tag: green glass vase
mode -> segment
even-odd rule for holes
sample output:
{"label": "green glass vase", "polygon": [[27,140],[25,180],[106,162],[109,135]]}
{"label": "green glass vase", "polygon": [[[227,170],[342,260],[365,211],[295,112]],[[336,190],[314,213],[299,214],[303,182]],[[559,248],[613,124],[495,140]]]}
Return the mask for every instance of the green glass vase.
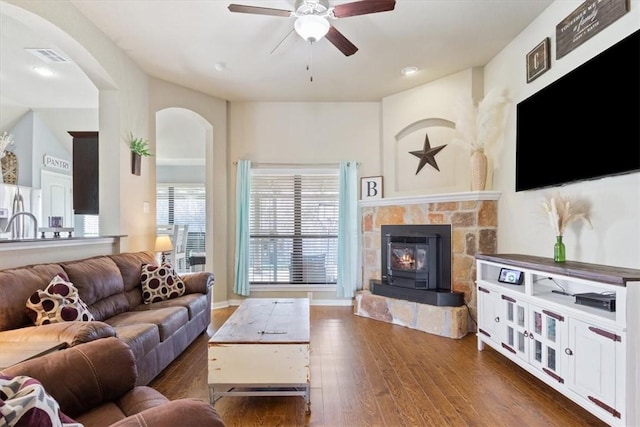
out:
{"label": "green glass vase", "polygon": [[559,262],[557,263],[565,262],[566,260],[566,250],[565,245],[563,242],[563,237],[561,234],[560,236],[556,236],[556,242],[554,246],[554,262]]}

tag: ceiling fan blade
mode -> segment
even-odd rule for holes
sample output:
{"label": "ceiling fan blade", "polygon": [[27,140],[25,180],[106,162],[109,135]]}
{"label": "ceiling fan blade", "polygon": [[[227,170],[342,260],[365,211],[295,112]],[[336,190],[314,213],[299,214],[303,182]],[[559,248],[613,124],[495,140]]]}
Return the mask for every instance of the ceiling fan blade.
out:
{"label": "ceiling fan blade", "polygon": [[358,48],[346,38],[343,34],[338,31],[335,27],[331,26],[328,32],[325,37],[337,48],[346,56],[352,55],[358,51]]}
{"label": "ceiling fan blade", "polygon": [[291,17],[292,12],[288,10],[271,8],[252,6],[234,4],[230,4],[228,7],[229,11],[234,12],[267,15],[274,16]]}
{"label": "ceiling fan blade", "polygon": [[394,10],[396,1],[394,0],[362,0],[338,5],[336,5],[333,10],[333,15],[337,18],[342,18],[373,13],[389,11]]}

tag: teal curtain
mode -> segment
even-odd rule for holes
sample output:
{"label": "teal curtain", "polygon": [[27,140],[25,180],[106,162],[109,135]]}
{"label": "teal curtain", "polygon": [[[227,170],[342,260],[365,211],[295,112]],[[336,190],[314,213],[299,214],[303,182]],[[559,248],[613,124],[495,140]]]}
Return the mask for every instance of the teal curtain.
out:
{"label": "teal curtain", "polygon": [[338,274],[337,297],[354,297],[358,282],[359,249],[358,214],[357,161],[341,161],[339,175],[339,207],[338,230]]}
{"label": "teal curtain", "polygon": [[235,276],[233,289],[236,294],[246,296],[250,296],[249,271],[250,238],[249,221],[250,197],[251,167],[251,162],[246,160],[239,160],[237,167],[236,190],[236,230],[235,253]]}

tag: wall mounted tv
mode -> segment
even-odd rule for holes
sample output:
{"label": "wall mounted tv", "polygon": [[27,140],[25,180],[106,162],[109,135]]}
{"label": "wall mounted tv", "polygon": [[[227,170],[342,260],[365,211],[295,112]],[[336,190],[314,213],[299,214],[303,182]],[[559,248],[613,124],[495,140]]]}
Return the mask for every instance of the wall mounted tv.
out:
{"label": "wall mounted tv", "polygon": [[516,157],[516,191],[521,191],[562,185],[568,183],[640,171],[640,29],[521,102],[517,104]]}

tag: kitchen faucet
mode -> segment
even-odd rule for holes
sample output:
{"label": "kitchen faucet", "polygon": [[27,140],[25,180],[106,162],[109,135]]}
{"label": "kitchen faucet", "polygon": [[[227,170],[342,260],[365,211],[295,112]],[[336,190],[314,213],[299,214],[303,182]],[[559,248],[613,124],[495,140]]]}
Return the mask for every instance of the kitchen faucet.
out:
{"label": "kitchen faucet", "polygon": [[[25,215],[31,217],[33,221],[34,227],[34,232],[33,239],[37,238],[38,222],[36,216],[31,213],[26,211],[22,211],[16,213],[10,217],[5,228],[2,232],[7,232],[10,228],[14,220],[21,215]],[[21,228],[22,236],[16,236],[16,229],[12,230],[12,238],[19,238],[24,237],[24,230],[22,226]]]}

